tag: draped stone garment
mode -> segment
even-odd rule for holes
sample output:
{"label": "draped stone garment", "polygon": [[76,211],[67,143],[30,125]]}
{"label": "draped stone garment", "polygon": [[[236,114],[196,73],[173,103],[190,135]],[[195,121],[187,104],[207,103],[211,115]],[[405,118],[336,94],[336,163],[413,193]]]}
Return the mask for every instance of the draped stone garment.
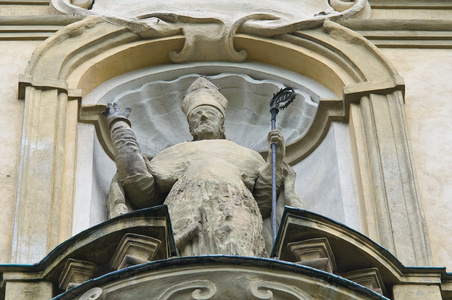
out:
{"label": "draped stone garment", "polygon": [[259,169],[266,164],[261,156],[256,152],[227,140],[204,140],[179,144],[159,153],[149,164],[150,173],[154,175],[158,189],[164,193],[169,192],[164,203],[168,206],[179,253],[181,256],[215,254],[244,255],[251,256],[263,256],[265,252],[262,234],[262,217],[257,203],[252,193],[259,174]]}
{"label": "draped stone garment", "polygon": [[[221,139],[186,142],[171,147],[160,152],[150,161],[141,153],[134,134],[126,122],[116,122],[112,128],[112,139],[115,144],[115,160],[119,170],[112,181],[107,201],[109,219],[124,213],[132,209],[150,207],[164,203],[168,205],[177,247],[180,255],[185,256],[209,254],[256,256],[264,256],[272,249],[272,235],[270,218],[271,208],[271,175],[268,171],[269,166],[256,151],[240,146],[228,140]],[[277,183],[280,196],[277,208],[278,220],[281,216],[285,205],[301,208],[301,204],[294,190],[295,172],[283,162],[282,173]]]}

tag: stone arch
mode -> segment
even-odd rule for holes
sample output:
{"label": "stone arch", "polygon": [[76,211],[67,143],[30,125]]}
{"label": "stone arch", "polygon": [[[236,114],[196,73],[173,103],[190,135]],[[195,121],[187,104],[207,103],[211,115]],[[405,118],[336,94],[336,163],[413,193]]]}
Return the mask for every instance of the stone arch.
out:
{"label": "stone arch", "polygon": [[[379,93],[386,93],[391,90],[403,91],[403,80],[392,66],[381,56],[373,45],[357,34],[331,21],[326,21],[322,28],[289,34],[270,39],[246,34],[238,34],[233,38],[236,49],[247,51],[247,60],[265,63],[293,71],[317,81],[336,93],[337,98],[321,101],[318,115],[310,131],[297,142],[288,148],[288,161],[294,163],[301,160],[312,152],[318,145],[326,134],[329,124],[332,120],[347,121],[350,102],[359,102],[360,96],[370,92]],[[100,17],[89,17],[83,21],[68,26],[37,49],[32,57],[24,75],[21,79],[19,96],[23,98],[26,85],[37,87],[54,87],[60,90],[67,90],[69,99],[83,97],[103,82],[116,76],[138,69],[172,62],[169,55],[183,48],[185,39],[183,35],[174,35],[156,39],[143,40],[140,35],[133,33],[129,28],[105,22]],[[89,119],[94,117],[82,115]]]}
{"label": "stone arch", "polygon": [[[372,44],[356,33],[330,21],[325,21],[322,27],[267,38],[239,32],[233,38],[235,49],[247,51],[247,61],[255,61],[273,65],[299,73],[315,80],[329,88],[338,96],[333,99],[321,99],[315,119],[308,132],[287,148],[289,162],[295,163],[307,156],[318,146],[327,133],[331,121],[349,122],[352,147],[365,234],[387,248],[406,264],[415,265],[428,264],[430,258],[425,227],[414,175],[403,110],[403,80]],[[76,165],[76,154],[77,120],[95,124],[102,131],[98,116],[100,106],[80,107],[78,102],[99,84],[118,75],[142,68],[171,62],[170,53],[184,48],[185,38],[180,33],[145,40],[131,28],[107,22],[99,17],[88,17],[82,21],[69,25],[44,42],[34,53],[24,74],[21,78],[19,96],[25,99],[24,123],[17,210],[13,248],[13,262],[35,262],[60,243],[71,236],[72,221],[67,216],[74,216],[74,192]],[[35,238],[43,228],[46,233],[39,241]],[[207,45],[209,40],[200,40]]]}

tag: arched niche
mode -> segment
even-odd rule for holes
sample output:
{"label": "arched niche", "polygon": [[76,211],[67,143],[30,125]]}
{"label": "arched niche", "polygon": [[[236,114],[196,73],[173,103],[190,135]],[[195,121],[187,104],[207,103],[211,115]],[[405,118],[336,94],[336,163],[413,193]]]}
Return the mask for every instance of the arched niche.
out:
{"label": "arched niche", "polygon": [[[424,265],[429,263],[430,251],[412,164],[410,146],[407,138],[403,107],[403,81],[376,48],[361,36],[331,21],[325,21],[321,27],[268,38],[238,32],[233,38],[235,49],[247,51],[246,61],[271,65],[306,76],[331,90],[336,97],[319,100],[317,111],[309,129],[287,147],[287,161],[293,165],[301,162],[315,151],[327,135],[332,124],[344,123],[348,138],[344,142],[349,145],[361,220],[362,232],[391,251],[404,263],[410,265]],[[144,39],[127,27],[109,23],[98,17],[90,17],[68,26],[47,40],[34,53],[25,73],[21,78],[19,96],[26,98],[21,163],[13,250],[15,262],[33,262],[38,260],[54,247],[72,235],[73,216],[83,216],[84,206],[74,206],[75,188],[90,182],[92,178],[76,180],[77,162],[91,159],[76,154],[89,142],[77,135],[78,122],[93,123],[99,132],[105,129],[98,117],[103,105],[86,106],[82,99],[103,82],[132,71],[172,63],[169,54],[183,48],[185,40],[184,35],[171,35],[149,39]],[[39,213],[36,213],[34,203],[39,203]],[[322,188],[329,189],[327,182]]]}
{"label": "arched niche", "polygon": [[[131,107],[130,120],[142,152],[149,156],[154,156],[160,151],[173,145],[191,140],[185,115],[181,111],[181,101],[190,84],[202,74],[219,87],[221,92],[229,101],[225,116],[226,138],[238,144],[255,150],[266,156],[268,152],[267,136],[270,126],[269,98],[283,86],[292,86],[297,93],[297,98],[290,108],[281,112],[278,118],[278,127],[284,135],[287,145],[293,144],[309,130],[315,118],[320,99],[337,97],[334,93],[318,83],[302,75],[266,64],[247,62],[238,64],[226,62],[194,62],[182,65],[163,65],[130,72],[114,78],[97,87],[83,99],[83,106],[97,105],[101,106],[108,102],[118,103],[122,108]],[[86,208],[80,216],[76,216],[76,221],[84,218],[83,214],[91,216],[88,224],[74,223],[80,230],[103,221],[106,217],[105,202],[111,180],[116,171],[109,131],[100,123],[95,137],[93,125],[80,128],[79,136],[92,136],[93,146],[80,145],[79,156],[93,157],[92,161],[79,163],[77,178],[92,178],[92,188],[78,185],[75,203]],[[342,198],[335,189],[332,194],[336,196],[337,204],[333,203],[333,196],[322,202],[329,207],[342,205]],[[307,178],[303,180],[314,185],[313,179]],[[322,169],[321,173],[331,173],[329,169]],[[333,180],[339,182],[337,175]],[[345,218],[338,219],[345,222]],[[358,207],[357,197],[355,203]]]}

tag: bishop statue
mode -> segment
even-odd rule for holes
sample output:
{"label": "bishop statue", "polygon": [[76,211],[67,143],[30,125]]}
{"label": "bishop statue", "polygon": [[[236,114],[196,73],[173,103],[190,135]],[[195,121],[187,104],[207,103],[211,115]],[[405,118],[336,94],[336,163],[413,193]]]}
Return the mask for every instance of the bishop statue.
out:
{"label": "bishop statue", "polygon": [[[103,113],[108,121],[113,143],[117,173],[112,181],[107,202],[108,213],[110,218],[132,210],[164,204],[168,206],[177,248],[180,256],[187,256],[217,254],[266,257],[271,248],[271,206],[272,172],[271,159],[265,161],[258,152],[239,145],[225,138],[224,129],[225,112],[228,102],[216,86],[203,76],[192,83],[182,101],[181,107],[187,119],[193,140],[175,145],[163,150],[151,159],[141,152],[129,120],[130,108],[121,111],[116,103],[109,103]],[[268,144],[276,143],[276,168],[279,199],[278,204],[279,216],[284,205],[302,207],[294,191],[295,172],[283,162],[285,151],[284,138],[278,130],[272,130],[268,136]]]}

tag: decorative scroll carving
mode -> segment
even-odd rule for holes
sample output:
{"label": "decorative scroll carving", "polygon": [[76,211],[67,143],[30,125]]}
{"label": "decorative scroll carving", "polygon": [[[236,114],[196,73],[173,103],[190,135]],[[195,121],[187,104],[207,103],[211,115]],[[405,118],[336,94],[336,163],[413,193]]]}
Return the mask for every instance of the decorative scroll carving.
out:
{"label": "decorative scroll carving", "polygon": [[233,45],[233,37],[236,31],[254,34],[266,37],[321,26],[326,19],[333,19],[348,18],[355,15],[368,18],[370,14],[370,6],[366,0],[342,1],[336,0],[331,3],[327,1],[300,1],[285,3],[270,0],[254,1],[230,0],[208,1],[189,1],[174,0],[157,3],[146,1],[134,1],[134,9],[130,9],[130,2],[123,0],[96,0],[93,5],[91,0],[51,0],[51,10],[57,13],[84,15],[102,15],[110,22],[128,26],[131,30],[146,38],[152,38],[184,33],[186,41],[182,51],[171,54],[171,59],[176,62],[225,60],[242,61],[246,60],[246,50],[236,51]]}
{"label": "decorative scroll carving", "polygon": [[91,8],[93,4],[94,0],[70,0],[70,3],[75,6],[77,6],[84,9],[91,9]]}
{"label": "decorative scroll carving", "polygon": [[[262,300],[284,299],[287,300],[293,299],[299,300],[308,299],[308,297],[304,295],[300,291],[293,287],[288,286],[281,283],[275,283],[262,280],[258,280],[260,281],[255,281],[250,283],[249,289],[251,299]],[[280,296],[275,297],[277,293]]]}
{"label": "decorative scroll carving", "polygon": [[160,240],[147,236],[135,234],[126,234],[119,243],[117,248],[110,262],[110,266],[115,269],[122,269],[132,265],[142,264],[152,260],[154,257],[161,244]]}
{"label": "decorative scroll carving", "polygon": [[334,254],[328,242],[327,238],[317,238],[296,242],[292,242],[287,245],[295,261],[299,264],[309,266],[321,270],[332,273],[336,268]]}
{"label": "decorative scroll carving", "polygon": [[[212,282],[205,280],[196,280],[192,281],[177,284],[170,288],[165,291],[158,299],[160,300],[179,299],[183,296],[183,299],[204,300],[213,299],[217,292],[217,288]],[[188,296],[191,295],[191,298]]]}
{"label": "decorative scroll carving", "polygon": [[259,29],[262,35],[272,35],[284,32],[315,27],[323,23],[325,19],[349,18],[361,12],[366,12],[365,17],[369,17],[370,7],[367,0],[357,0],[347,1],[341,0],[319,1],[294,1],[287,3],[270,0],[254,1],[232,0],[222,0],[214,1],[196,0],[188,2],[181,0],[172,0],[158,3],[146,1],[134,1],[134,9],[130,9],[128,0],[96,0],[92,6],[89,0],[51,0],[52,9],[61,13],[87,15],[101,15],[116,18],[134,24],[136,28],[138,24],[146,24],[149,30],[160,32],[168,27],[167,17],[173,18],[178,23],[208,23],[214,19],[221,20],[226,24],[232,24],[244,17],[250,20],[247,28],[253,30]]}
{"label": "decorative scroll carving", "polygon": [[67,290],[88,280],[92,277],[97,268],[96,264],[87,261],[75,260],[76,259],[68,259],[60,276],[59,281],[59,285],[60,289]]}
{"label": "decorative scroll carving", "polygon": [[[229,60],[239,62],[245,60],[247,55],[245,50],[236,51],[233,44],[233,36],[237,30],[250,16],[236,21],[231,24],[224,23],[220,20],[212,19],[211,22],[204,24],[197,24],[196,26],[184,25],[183,29],[186,39],[183,49],[178,52],[171,52],[170,57],[173,62],[199,61],[210,60],[222,60],[227,57]],[[207,43],[209,46],[209,51],[204,50]],[[177,22],[176,20],[172,20],[173,22]]]}
{"label": "decorative scroll carving", "polygon": [[333,10],[339,11],[341,12],[346,10],[349,9],[355,5],[357,1],[355,0],[350,1],[344,0],[329,0],[329,4],[335,9]]}
{"label": "decorative scroll carving", "polygon": [[103,291],[101,288],[97,287],[93,288],[84,293],[79,299],[80,300],[93,300],[100,299],[98,298],[102,295]]}

